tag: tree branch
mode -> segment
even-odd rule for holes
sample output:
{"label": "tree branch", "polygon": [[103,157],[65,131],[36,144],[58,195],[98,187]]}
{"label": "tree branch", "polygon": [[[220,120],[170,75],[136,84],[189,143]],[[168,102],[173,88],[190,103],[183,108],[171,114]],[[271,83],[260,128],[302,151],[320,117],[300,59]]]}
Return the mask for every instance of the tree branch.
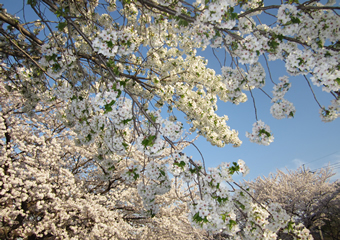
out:
{"label": "tree branch", "polygon": [[18,30],[24,35],[28,37],[36,43],[40,45],[41,45],[45,44],[32,33],[30,32],[21,25],[18,20],[11,18],[0,12],[0,20],[1,20],[7,23],[12,26]]}

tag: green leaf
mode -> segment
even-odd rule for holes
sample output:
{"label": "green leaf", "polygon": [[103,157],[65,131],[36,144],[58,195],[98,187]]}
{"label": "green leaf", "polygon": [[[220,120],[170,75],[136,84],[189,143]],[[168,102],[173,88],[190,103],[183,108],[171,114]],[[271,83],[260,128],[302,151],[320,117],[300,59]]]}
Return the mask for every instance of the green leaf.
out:
{"label": "green leaf", "polygon": [[237,222],[234,220],[229,220],[229,227],[230,231],[233,227],[233,226],[237,225]]}
{"label": "green leaf", "polygon": [[115,101],[116,100],[112,100],[112,101],[104,106],[105,110],[104,113],[105,114],[112,111],[112,106],[114,105]]}
{"label": "green leaf", "polygon": [[338,78],[334,80],[337,82],[340,86],[340,78]]}
{"label": "green leaf", "polygon": [[58,23],[57,27],[60,31],[64,31],[62,30],[67,26],[67,22],[59,22],[59,25]]}
{"label": "green leaf", "polygon": [[67,15],[68,12],[69,14],[70,9],[67,5],[64,9],[61,7],[56,10],[55,13],[57,16],[58,17],[62,17],[60,16],[66,17]]}
{"label": "green leaf", "polygon": [[268,40],[268,45],[270,48],[270,50],[275,52],[275,51],[279,45],[278,41],[277,43],[274,39],[269,41]]}
{"label": "green leaf", "polygon": [[301,58],[298,58],[299,62],[298,65],[301,66],[304,62],[305,61]]}
{"label": "green leaf", "polygon": [[155,135],[151,135],[147,137],[142,141],[142,145],[146,148],[148,146],[153,146],[154,139],[157,137]]}
{"label": "green leaf", "polygon": [[299,1],[297,0],[286,0],[287,3],[292,4],[294,3],[299,4]]}
{"label": "green leaf", "polygon": [[151,208],[150,210],[146,211],[150,214],[151,218],[155,217],[156,214],[154,213],[153,212]]}
{"label": "green leaf", "polygon": [[290,221],[288,223],[288,231],[293,231],[293,223],[294,222]]}
{"label": "green leaf", "polygon": [[231,45],[232,50],[237,50],[238,46],[238,43],[236,42],[232,42]]}
{"label": "green leaf", "polygon": [[121,123],[125,124],[124,125],[131,121],[133,119],[126,119],[121,122]]}
{"label": "green leaf", "polygon": [[115,170],[115,166],[114,165],[110,167],[109,166],[108,170],[113,170],[111,171]]}
{"label": "green leaf", "polygon": [[323,48],[323,46],[322,39],[321,41],[318,37],[315,41],[317,43],[318,47]]}
{"label": "green leaf", "polygon": [[57,56],[58,58],[57,54],[54,54],[50,56],[45,56],[45,58],[49,61],[53,60],[53,61],[57,62]]}
{"label": "green leaf", "polygon": [[174,165],[177,166],[183,169],[186,164],[184,161],[180,161],[182,162],[174,162],[173,166]]}
{"label": "green leaf", "polygon": [[106,42],[109,48],[113,48],[114,45],[111,40]]}
{"label": "green leaf", "polygon": [[327,51],[324,56],[327,57],[332,56],[330,52],[328,51]]}
{"label": "green leaf", "polygon": [[297,23],[297,24],[301,23],[300,19],[296,17],[292,16],[291,17],[291,22],[293,23]]}
{"label": "green leaf", "polygon": [[118,76],[120,73],[118,67],[117,66],[113,69],[113,73]]}
{"label": "green leaf", "polygon": [[238,19],[238,14],[233,12],[232,14],[231,12],[231,18],[232,20],[237,19]]}
{"label": "green leaf", "polygon": [[259,132],[258,136],[261,136],[259,135],[264,134],[268,137],[269,137],[272,135],[264,129],[261,129]]}
{"label": "green leaf", "polygon": [[221,198],[220,195],[217,199],[218,202],[221,203],[227,201],[228,201],[228,200],[227,196],[226,198]]}
{"label": "green leaf", "polygon": [[278,34],[280,35],[277,35],[277,37],[282,43],[282,41],[284,37],[282,34]]}
{"label": "green leaf", "polygon": [[115,64],[113,60],[109,59],[107,63],[105,64],[110,68],[116,67],[115,66]]}
{"label": "green leaf", "polygon": [[122,80],[121,82],[120,80],[120,85],[124,87],[126,87],[127,80]]}
{"label": "green leaf", "polygon": [[90,135],[89,133],[86,137],[87,142],[88,141],[91,141],[92,137],[91,133]]}
{"label": "green leaf", "polygon": [[160,169],[159,170],[161,174],[161,175],[166,176],[164,171]]}
{"label": "green leaf", "polygon": [[126,151],[129,145],[127,143],[123,142],[122,143],[122,144],[124,147]]}
{"label": "green leaf", "polygon": [[61,8],[58,8],[55,13],[57,16],[58,17],[62,16],[63,14],[63,12]]}
{"label": "green leaf", "polygon": [[28,0],[27,3],[27,4],[33,6],[31,7],[35,7],[37,3],[37,0]]}
{"label": "green leaf", "polygon": [[64,10],[65,10],[64,13],[69,13],[70,11],[70,10],[69,6],[66,6]]}
{"label": "green leaf", "polygon": [[157,118],[157,117],[152,114],[150,114],[150,119],[151,117],[152,122],[156,122]]}
{"label": "green leaf", "polygon": [[189,22],[183,19],[179,19],[178,25],[179,24],[181,26],[186,26],[184,27],[188,26],[189,23],[187,23]]}
{"label": "green leaf", "polygon": [[203,222],[207,223],[205,222],[208,222],[207,218],[205,216],[204,218],[200,217],[198,212],[193,216],[193,220],[199,223]]}
{"label": "green leaf", "polygon": [[54,65],[53,63],[52,70],[55,72],[59,72],[57,71],[61,70],[61,67],[59,63],[55,63]]}
{"label": "green leaf", "polygon": [[122,92],[121,90],[116,88],[116,83],[114,83],[112,87],[112,89],[113,89],[118,92],[117,97],[118,98],[119,98]]}
{"label": "green leaf", "polygon": [[77,100],[78,99],[76,95],[73,95],[71,98],[71,100]]}
{"label": "green leaf", "polygon": [[[10,25],[8,25],[7,28],[7,30],[11,31],[14,30],[14,27]],[[15,42],[15,41],[14,40],[14,42]]]}
{"label": "green leaf", "polygon": [[122,3],[123,5],[128,4],[132,3],[131,2],[131,0],[123,0]]}

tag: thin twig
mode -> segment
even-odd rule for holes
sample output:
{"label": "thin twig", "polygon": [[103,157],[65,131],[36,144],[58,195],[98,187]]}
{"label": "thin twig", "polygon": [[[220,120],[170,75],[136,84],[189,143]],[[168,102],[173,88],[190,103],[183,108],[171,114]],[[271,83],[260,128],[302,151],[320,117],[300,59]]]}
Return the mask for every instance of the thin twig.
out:
{"label": "thin twig", "polygon": [[246,190],[241,186],[235,182],[233,182],[233,183],[245,192],[258,204],[264,209],[272,216],[271,212],[270,212],[259,202]]}
{"label": "thin twig", "polygon": [[205,161],[203,155],[197,146],[192,142],[187,141],[183,141],[183,142],[187,142],[193,145],[197,150],[201,156],[203,163],[203,167],[206,174],[206,172]]}
{"label": "thin twig", "polygon": [[222,67],[222,65],[220,61],[215,52],[215,50],[213,47],[212,52],[213,50],[213,54],[218,61],[220,65],[221,69]]}
{"label": "thin twig", "polygon": [[25,51],[12,40],[3,29],[4,28],[0,28],[0,32],[17,48],[27,57],[40,69],[49,77],[55,81],[57,81],[57,80],[48,74],[45,69],[44,69]]}
{"label": "thin twig", "polygon": [[322,108],[323,108],[317,99],[315,94],[313,90],[309,81],[305,75],[303,75],[306,80],[307,83],[312,93],[315,100],[321,109]]}
{"label": "thin twig", "polygon": [[254,95],[253,97],[252,89],[251,91],[250,87],[249,85],[249,89],[253,102],[255,113],[255,117],[257,122],[258,121],[257,110]]}
{"label": "thin twig", "polygon": [[266,63],[267,69],[268,70],[271,81],[273,84],[278,85],[273,81],[272,77],[268,62],[267,58],[265,54],[263,54],[264,58]]}

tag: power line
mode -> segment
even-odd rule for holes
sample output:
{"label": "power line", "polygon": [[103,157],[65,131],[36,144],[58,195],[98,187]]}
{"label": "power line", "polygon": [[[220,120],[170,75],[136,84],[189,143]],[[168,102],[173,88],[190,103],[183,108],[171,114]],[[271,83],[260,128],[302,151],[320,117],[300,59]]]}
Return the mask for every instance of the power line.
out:
{"label": "power line", "polygon": [[340,165],[340,162],[337,162],[333,163],[323,167],[319,167],[321,168],[330,167],[337,167],[334,165]]}
{"label": "power line", "polygon": [[322,157],[316,159],[306,163],[304,165],[317,161],[324,158],[332,155],[340,151],[337,151],[335,152]]}
{"label": "power line", "polygon": [[327,166],[322,167],[312,170],[314,172],[323,168],[325,168],[329,167],[333,169],[334,170],[340,168],[340,162],[336,162],[336,163],[331,164]]}

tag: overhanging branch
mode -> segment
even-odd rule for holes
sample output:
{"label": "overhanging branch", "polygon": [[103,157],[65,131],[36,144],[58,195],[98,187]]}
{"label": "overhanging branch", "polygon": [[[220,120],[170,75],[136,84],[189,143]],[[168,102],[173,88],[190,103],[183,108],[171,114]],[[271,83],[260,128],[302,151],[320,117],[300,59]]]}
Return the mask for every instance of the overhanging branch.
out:
{"label": "overhanging branch", "polygon": [[18,30],[24,35],[28,37],[36,43],[40,45],[41,45],[45,44],[32,33],[30,32],[21,25],[18,20],[14,19],[9,16],[7,16],[3,13],[0,12],[0,20],[4,21],[5,22]]}

